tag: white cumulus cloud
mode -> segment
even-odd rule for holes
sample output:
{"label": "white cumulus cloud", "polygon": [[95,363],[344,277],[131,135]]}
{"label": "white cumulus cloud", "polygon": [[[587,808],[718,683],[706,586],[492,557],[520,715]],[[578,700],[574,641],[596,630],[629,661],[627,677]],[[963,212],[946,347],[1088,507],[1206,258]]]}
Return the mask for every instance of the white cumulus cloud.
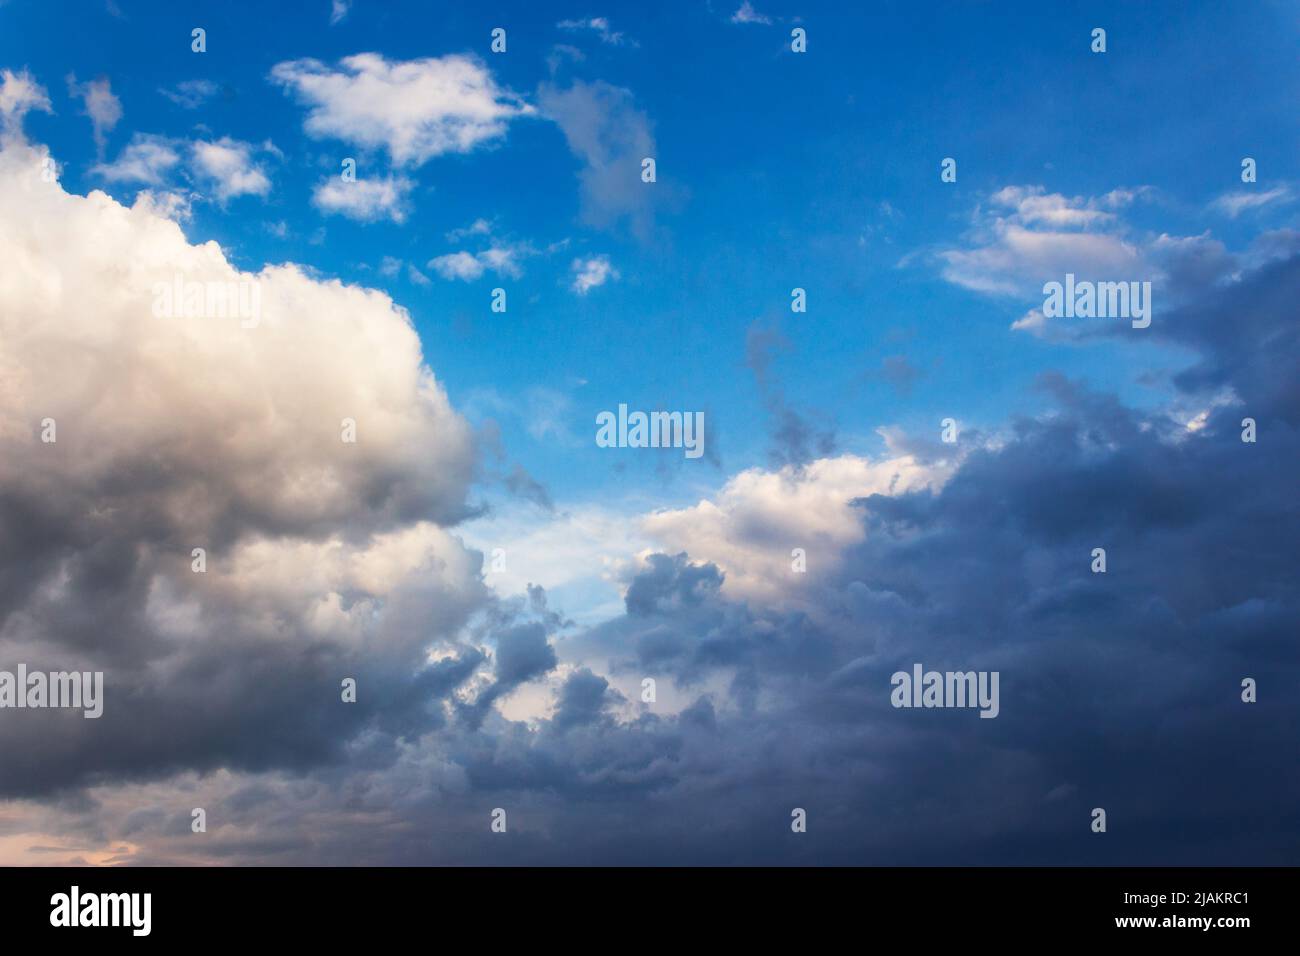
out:
{"label": "white cumulus cloud", "polygon": [[514,279],[522,274],[519,260],[534,253],[529,245],[494,245],[475,254],[464,250],[430,259],[428,266],[434,269],[445,279],[452,280],[473,281],[478,279],[488,270]]}
{"label": "white cumulus cloud", "polygon": [[206,182],[220,202],[245,194],[264,196],[270,191],[271,184],[263,166],[253,159],[254,147],[250,144],[234,140],[229,137],[223,137],[215,142],[196,141],[192,147],[192,167],[201,181]]}
{"label": "white cumulus cloud", "polygon": [[127,182],[160,185],[169,174],[181,163],[180,143],[167,137],[137,133],[112,163],[101,163],[91,168],[91,172],[109,182]]}
{"label": "white cumulus cloud", "polygon": [[571,289],[580,296],[586,296],[591,290],[621,276],[611,264],[607,255],[598,255],[573,260],[571,267],[573,274]]}
{"label": "white cumulus cloud", "polygon": [[465,153],[486,142],[504,137],[510,120],[533,112],[533,108],[497,85],[489,70],[477,58],[459,55],[394,62],[372,52],[345,57],[336,68],[310,58],[275,64],[270,77],[294,93],[309,110],[303,128],[313,138],[333,138],[367,148],[383,148],[397,166],[416,166],[445,153]]}
{"label": "white cumulus cloud", "polygon": [[408,213],[407,198],[414,185],[413,181],[403,176],[388,175],[382,178],[366,178],[348,182],[336,176],[323,181],[317,185],[313,193],[313,202],[322,212],[340,214],[360,222],[370,222],[387,219],[399,224],[404,222]]}

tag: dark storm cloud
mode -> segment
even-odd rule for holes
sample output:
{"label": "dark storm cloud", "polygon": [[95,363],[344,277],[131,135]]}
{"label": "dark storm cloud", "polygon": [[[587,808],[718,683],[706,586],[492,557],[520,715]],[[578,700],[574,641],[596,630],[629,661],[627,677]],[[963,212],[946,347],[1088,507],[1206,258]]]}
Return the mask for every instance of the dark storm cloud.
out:
{"label": "dark storm cloud", "polygon": [[[1167,316],[1170,332],[1202,349],[1199,367],[1258,411],[1264,440],[1242,443],[1239,405],[1216,408],[1197,432],[1127,407],[1114,396],[1050,373],[1039,384],[1054,406],[1050,415],[1013,422],[1009,441],[971,453],[941,491],[865,498],[858,505],[869,534],[834,573],[809,583],[830,615],[816,626],[800,615],[732,604],[718,590],[720,571],[684,556],[653,555],[628,588],[628,614],[575,638],[574,652],[612,654],[615,670],[696,682],[719,676],[732,681],[732,707],[718,714],[706,695],[676,717],[579,728],[590,740],[561,746],[545,731],[531,740],[526,757],[503,737],[476,758],[475,781],[507,793],[513,780],[554,793],[569,811],[544,810],[551,848],[522,844],[504,855],[510,859],[682,862],[1083,863],[1285,863],[1300,849],[1297,826],[1300,651],[1292,633],[1300,612],[1300,512],[1294,504],[1294,470],[1300,451],[1289,380],[1279,371],[1293,361],[1298,260],[1267,266],[1190,312]],[[1000,717],[989,721],[963,710],[896,710],[889,705],[889,674],[917,662],[936,670],[998,670],[1002,676]],[[809,834],[792,837],[787,814],[796,805],[809,810]],[[1091,809],[1108,809],[1109,833],[1090,833]],[[1259,681],[1259,703],[1241,702],[1241,679]],[[1107,549],[1107,574],[1089,570],[1095,546]],[[1178,380],[1189,392],[1202,389],[1200,373]],[[733,706],[746,687],[761,706]],[[607,789],[615,778],[622,788],[612,804]],[[619,826],[618,846],[601,852]]]}
{"label": "dark storm cloud", "polygon": [[524,684],[544,676],[556,667],[558,660],[548,635],[571,625],[561,615],[549,609],[544,591],[540,586],[528,585],[526,600],[516,599],[498,604],[486,615],[488,622],[485,634],[495,646],[493,680],[481,690],[472,702],[456,701],[455,707],[466,727],[478,731],[498,700]]}
{"label": "dark storm cloud", "polygon": [[704,599],[717,591],[722,582],[722,574],[715,565],[696,566],[689,563],[685,553],[671,557],[661,554],[650,555],[647,561],[647,569],[637,574],[629,586],[625,599],[628,615],[647,615],[676,606],[699,605]]}
{"label": "dark storm cloud", "polygon": [[[399,370],[419,367],[417,339],[385,299],[283,273],[270,277],[305,319],[268,366],[237,366],[252,350],[242,337],[212,338],[202,371],[235,388],[184,392],[142,427],[139,403],[112,390],[53,409],[67,439],[43,449],[27,434],[54,392],[14,414],[0,468],[0,662],[106,670],[105,717],[37,710],[0,712],[0,795],[31,797],[31,832],[59,832],[89,846],[137,848],[119,856],[134,862],[463,863],[1292,863],[1300,849],[1299,697],[1300,513],[1294,499],[1300,435],[1296,369],[1299,258],[1274,260],[1234,281],[1213,262],[1192,303],[1153,317],[1152,337],[1195,349],[1194,364],[1173,380],[1186,400],[1228,389],[1242,404],[1215,404],[1194,432],[1055,373],[1040,379],[1051,413],[1011,423],[1004,441],[972,445],[942,489],[858,500],[865,540],[762,600],[729,598],[726,576],[708,555],[654,554],[628,580],[624,615],[578,632],[535,586],[518,599],[495,600],[481,582],[479,560],[442,529],[460,518],[473,461],[467,430],[424,377],[389,405],[373,402]],[[919,663],[936,670],[999,670],[1000,715],[890,707],[890,674]],[[751,329],[749,357],[772,414],[779,461],[800,464],[830,446],[786,406],[769,367],[779,334]],[[131,370],[147,386],[187,384],[190,378],[155,368],[142,341],[126,335],[106,378]],[[528,683],[555,682],[554,716],[511,722],[495,705]],[[366,455],[341,458],[333,389],[341,383],[359,415]],[[368,350],[379,327],[392,337],[382,361],[316,370],[362,329]],[[75,203],[28,218],[72,241],[98,221]],[[262,441],[234,425],[283,406],[285,428]],[[660,701],[628,700],[609,685],[618,678],[658,680]],[[298,388],[330,410],[328,424],[304,436]],[[186,829],[190,807],[207,807],[211,830],[199,841]],[[208,546],[208,572],[190,572],[190,547]],[[510,813],[508,837],[488,831],[494,807]],[[1108,810],[1109,833],[1090,833],[1090,809]],[[1240,702],[1241,678],[1259,681],[1259,703]],[[792,808],[808,810],[808,833],[790,833]],[[1240,418],[1258,420],[1258,442],[1240,441]],[[357,703],[340,702],[341,678],[357,679]],[[1094,547],[1107,549],[1107,574],[1089,572]],[[309,353],[291,387],[277,370]],[[571,141],[600,143],[600,130],[577,126]],[[587,88],[558,108],[614,95]],[[334,328],[314,354],[307,331]],[[344,298],[335,327],[326,327],[333,296]],[[589,158],[596,197],[605,166]]]}
{"label": "dark storm cloud", "polygon": [[1264,418],[1275,415],[1292,427],[1300,425],[1300,375],[1297,366],[1300,349],[1300,255],[1266,265],[1237,284],[1178,311],[1153,329],[1159,337],[1194,348],[1200,360],[1174,380],[1179,387],[1193,391],[1228,385],[1242,398],[1241,414]]}
{"label": "dark storm cloud", "polygon": [[545,628],[540,623],[528,623],[498,635],[496,662],[497,684],[504,688],[512,688],[543,674],[556,665],[555,654],[548,641]]}
{"label": "dark storm cloud", "polygon": [[610,690],[608,680],[583,667],[570,675],[559,692],[556,713],[553,719],[553,727],[562,731],[573,727],[591,724],[601,719],[607,708],[621,696]]}

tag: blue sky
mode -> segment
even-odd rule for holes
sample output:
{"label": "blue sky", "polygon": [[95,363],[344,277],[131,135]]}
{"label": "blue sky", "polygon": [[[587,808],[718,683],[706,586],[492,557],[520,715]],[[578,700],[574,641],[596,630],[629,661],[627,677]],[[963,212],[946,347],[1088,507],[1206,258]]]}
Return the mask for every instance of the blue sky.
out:
{"label": "blue sky", "polygon": [[[1034,4],[944,5],[921,24],[901,6],[844,10],[837,4],[759,13],[771,23],[734,23],[725,4],[677,4],[666,10],[621,9],[604,31],[556,26],[596,14],[414,3],[356,4],[338,24],[312,3],[254,25],[240,5],[123,4],[119,17],[96,5],[77,5],[78,29],[60,30],[60,5],[13,3],[6,10],[0,58],[29,68],[53,89],[56,114],[33,116],[31,129],[66,163],[65,182],[130,200],[140,183],[107,183],[93,173],[95,147],[62,78],[109,76],[126,116],[105,138],[109,161],[138,133],[272,143],[284,155],[260,157],[273,184],[269,194],[197,204],[186,234],[216,241],[245,269],[291,259],[343,280],[384,288],[411,311],[432,364],[456,403],[499,422],[511,454],[561,502],[606,495],[611,481],[680,502],[738,470],[767,462],[767,412],[744,353],[747,329],[776,322],[788,343],[772,366],[791,405],[848,449],[876,453],[882,424],[930,434],[948,414],[985,430],[1035,406],[1030,384],[1044,366],[1086,376],[1138,402],[1155,401],[1134,375],[1180,359],[1145,348],[1041,344],[1007,329],[1033,301],[980,295],[943,280],[933,256],[961,246],[978,204],[1007,185],[1035,185],[1071,198],[1148,185],[1158,192],[1124,216],[1134,232],[1212,235],[1237,249],[1253,235],[1259,217],[1206,216],[1206,206],[1234,187],[1241,155],[1255,156],[1265,182],[1282,181],[1294,168],[1296,137],[1269,122],[1295,102],[1295,9],[1287,4],[1259,4],[1246,11],[1213,5],[1103,4],[1063,14]],[[576,159],[556,122],[524,117],[469,152],[440,155],[404,172],[414,180],[406,221],[359,223],[312,207],[312,186],[354,153],[363,179],[388,173],[387,155],[303,132],[303,107],[268,77],[273,65],[309,55],[326,63],[366,50],[397,60],[460,54],[477,55],[500,85],[535,103],[539,85],[602,81],[627,91],[629,113],[609,135],[644,127],[652,134],[660,181],[648,187],[627,174],[645,209],[594,227],[584,220]],[[666,471],[655,460],[595,448],[594,413],[619,404],[707,409],[719,460]],[[468,246],[445,236],[485,218],[503,241],[564,250],[529,258],[508,282],[509,313],[488,312],[491,273],[473,282],[441,280],[425,263]],[[568,291],[572,259],[604,254],[621,277],[581,298]],[[159,93],[199,79],[220,90],[197,108],[185,110]],[[875,374],[891,355],[921,373],[905,395]],[[795,22],[809,30],[810,53],[791,54],[787,35]],[[793,286],[809,289],[811,311],[796,318],[787,307]],[[1108,52],[1091,54],[1088,31],[1100,23],[1108,29]],[[939,182],[938,162],[949,155],[959,162],[957,183]],[[508,26],[508,53],[488,52],[491,28]],[[195,24],[208,30],[208,52],[191,53],[188,35]],[[403,260],[397,277],[378,273],[384,257]],[[407,263],[433,279],[426,287],[409,281]],[[1191,38],[1213,34],[1212,48]]]}
{"label": "blue sky", "polygon": [[[83,862],[609,862],[1252,863],[1293,858],[1297,655],[1294,465],[1300,450],[1296,304],[1300,281],[1300,81],[1296,3],[895,3],[433,4],[426,2],[169,3],[0,1],[0,259],[13,267],[0,281],[0,441],[0,670],[12,659],[106,670],[105,719],[59,724],[1,713],[0,861],[30,862],[38,846]],[[889,675],[917,664],[1003,673],[1000,717],[891,708]],[[256,329],[149,311],[155,281],[254,282],[269,319]],[[1065,278],[1152,284],[1152,325],[1044,316],[1043,284]],[[619,407],[704,413],[706,453],[598,446],[595,416]],[[482,823],[494,805],[517,813],[519,840],[491,842]],[[187,843],[189,805],[201,798],[226,829]],[[1087,811],[1102,805],[1121,823],[1112,842],[1089,841]],[[810,808],[809,840],[789,841],[793,806]],[[360,422],[355,448],[336,440],[342,415]],[[1243,676],[1267,686],[1256,707],[1239,697]],[[337,700],[342,677],[360,679],[356,705]],[[34,439],[46,416],[58,419],[58,443]],[[1088,571],[1096,546],[1109,550],[1110,570]],[[190,549],[202,546],[211,566],[192,574]]]}

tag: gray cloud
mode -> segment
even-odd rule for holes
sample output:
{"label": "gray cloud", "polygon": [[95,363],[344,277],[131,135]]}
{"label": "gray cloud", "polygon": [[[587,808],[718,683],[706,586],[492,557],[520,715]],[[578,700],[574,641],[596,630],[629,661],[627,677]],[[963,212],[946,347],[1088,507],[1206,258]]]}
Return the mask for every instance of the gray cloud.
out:
{"label": "gray cloud", "polygon": [[544,115],[558,124],[572,152],[583,163],[578,174],[581,187],[582,215],[587,224],[608,229],[625,221],[638,238],[647,239],[654,225],[654,192],[665,188],[666,184],[645,184],[641,179],[642,159],[657,156],[651,123],[645,112],[637,108],[631,91],[601,81],[589,82],[577,80],[564,90],[553,84],[543,84],[538,91],[538,105]]}
{"label": "gray cloud", "polygon": [[[1216,405],[1193,432],[1056,373],[1040,380],[1051,413],[1011,422],[1003,441],[971,444],[945,483],[858,498],[842,556],[779,579],[770,598],[728,594],[728,573],[710,553],[651,554],[628,573],[624,614],[577,630],[536,586],[514,600],[495,599],[481,582],[481,558],[453,537],[476,466],[472,437],[423,360],[410,322],[382,293],[313,279],[290,266],[245,275],[148,210],[74,197],[29,175],[35,154],[9,143],[0,158],[17,189],[5,207],[0,256],[27,265],[0,287],[0,364],[25,372],[5,379],[0,433],[0,661],[106,670],[106,716],[8,710],[0,720],[1,840],[26,839],[43,860],[149,863],[1285,863],[1295,859],[1300,652],[1292,636],[1300,605],[1293,467],[1300,458],[1300,399],[1293,374],[1300,258],[1277,258],[1204,284],[1205,294],[1149,330],[1198,356],[1173,383],[1186,400],[1226,388],[1240,404]],[[1001,716],[987,721],[963,710],[899,711],[889,705],[889,674],[912,665],[1002,673]],[[260,328],[152,315],[152,284],[179,271],[198,280],[259,282],[267,312]],[[502,711],[511,695],[545,690],[555,705],[549,714],[515,722]],[[754,548],[790,548],[737,507],[733,539]],[[767,384],[773,339],[756,333],[750,363]],[[1113,832],[1098,840],[1086,827],[1091,807],[1107,807]],[[620,690],[649,676],[663,688],[653,705]],[[211,830],[199,841],[186,828],[191,806],[207,808]],[[341,417],[355,417],[364,455],[338,440]],[[508,809],[511,840],[489,834],[489,812]],[[1260,680],[1259,704],[1240,703],[1243,676]],[[1090,550],[1107,548],[1108,574],[1089,573]],[[1240,442],[1241,416],[1257,418],[1260,441]],[[789,811],[807,809],[809,833],[790,833]],[[58,419],[58,443],[38,441],[44,416]],[[358,680],[357,704],[339,701],[342,677]],[[208,548],[208,571],[189,570],[193,546]]]}
{"label": "gray cloud", "polygon": [[778,353],[790,350],[791,344],[775,323],[765,326],[756,321],[747,330],[745,343],[746,363],[754,373],[764,404],[769,413],[771,442],[769,457],[774,466],[790,465],[802,466],[816,458],[831,455],[836,447],[835,431],[830,425],[816,425],[802,412],[797,410],[787,401],[784,391],[771,369],[775,357]]}

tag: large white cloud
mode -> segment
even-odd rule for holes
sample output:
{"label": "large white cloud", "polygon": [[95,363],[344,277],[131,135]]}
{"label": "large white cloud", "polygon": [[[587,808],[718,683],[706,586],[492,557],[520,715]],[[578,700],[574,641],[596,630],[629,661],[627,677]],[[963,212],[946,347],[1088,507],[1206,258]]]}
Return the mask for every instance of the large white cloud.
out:
{"label": "large white cloud", "polygon": [[[105,717],[98,721],[63,721],[55,711],[28,711],[0,722],[0,761],[13,770],[8,784],[39,790],[75,784],[88,776],[141,778],[168,768],[318,760],[354,733],[337,695],[340,677],[366,675],[373,705],[390,684],[397,699],[436,645],[460,646],[465,622],[490,599],[480,576],[480,559],[446,530],[463,517],[476,457],[471,433],[427,365],[409,315],[382,292],[314,278],[292,263],[241,273],[213,241],[194,245],[146,196],[127,208],[102,192],[73,196],[47,174],[46,153],[10,137],[0,152],[0,255],[8,265],[0,280],[0,658],[39,667],[105,670]],[[187,294],[221,289],[249,310],[221,310]],[[192,549],[206,550],[207,571],[192,571]],[[344,441],[344,419],[355,423],[356,442]],[[281,726],[268,737],[255,732],[257,723]],[[147,728],[166,721],[165,738]]]}
{"label": "large white cloud", "polygon": [[[189,806],[210,798],[183,795],[197,778],[239,779],[268,767],[302,771],[439,726],[448,694],[489,660],[470,622],[493,603],[481,574],[481,557],[453,535],[475,470],[474,440],[424,359],[408,313],[382,292],[319,279],[290,263],[242,273],[214,242],[193,244],[147,192],[128,208],[98,190],[82,197],[63,190],[45,149],[23,141],[22,115],[49,102],[32,78],[6,73],[0,86],[0,177],[10,184],[0,202],[0,399],[0,660],[41,669],[104,670],[103,718],[89,721],[46,709],[9,712],[0,725],[0,859],[104,862],[136,854],[135,834],[152,827],[131,804],[136,787]],[[79,789],[94,782],[96,797],[64,819],[40,798],[59,788]],[[343,676],[360,682],[356,706],[339,700]],[[219,309],[207,291],[220,290],[243,309]],[[193,571],[193,548],[207,552],[204,573]],[[344,442],[344,419],[355,423],[356,442]],[[233,169],[218,156],[212,175]]]}
{"label": "large white cloud", "polygon": [[[0,363],[6,368],[0,435],[15,446],[0,462],[0,479],[91,488],[113,472],[166,455],[170,487],[150,504],[187,527],[201,529],[230,507],[302,530],[319,523],[348,522],[380,508],[412,516],[454,508],[470,475],[469,428],[452,410],[431,371],[422,364],[419,339],[406,312],[382,292],[311,278],[294,265],[270,266],[258,273],[240,273],[213,242],[191,245],[175,223],[155,215],[146,203],[128,209],[101,192],[76,197],[41,179],[38,153],[25,147],[4,150],[0,165],[11,186],[0,199],[0,252],[11,266],[0,277]],[[232,284],[256,291],[262,313],[255,326],[247,317],[157,317],[154,305],[178,282]],[[40,421],[48,416],[58,421],[58,444],[47,447],[36,440]],[[342,418],[356,420],[359,439],[354,446],[340,440]]]}

